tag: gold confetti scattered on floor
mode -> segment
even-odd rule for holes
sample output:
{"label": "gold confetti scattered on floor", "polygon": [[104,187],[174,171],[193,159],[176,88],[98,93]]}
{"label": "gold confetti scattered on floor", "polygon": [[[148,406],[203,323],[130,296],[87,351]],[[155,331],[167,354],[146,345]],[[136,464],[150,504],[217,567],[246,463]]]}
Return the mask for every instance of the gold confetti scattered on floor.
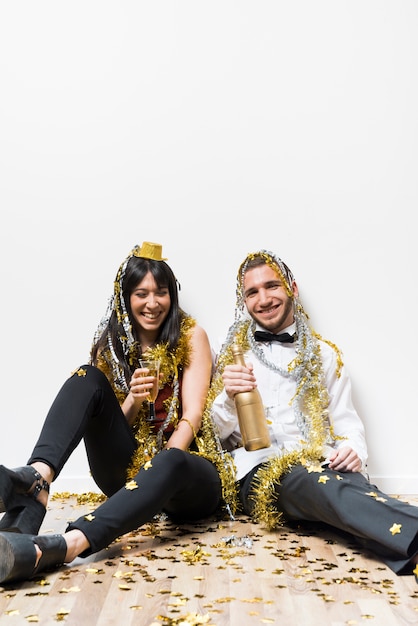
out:
{"label": "gold confetti scattered on floor", "polygon": [[[107,549],[86,559],[77,558],[72,564],[23,583],[0,587],[0,623],[15,626],[32,623],[98,626],[102,624],[115,623],[131,626],[246,626],[265,624],[296,626],[358,625],[368,623],[378,626],[418,623],[418,587],[414,576],[397,576],[382,563],[345,536],[318,525],[284,527],[277,532],[267,532],[244,517],[234,521],[214,519],[193,525],[177,526],[163,515],[149,523],[117,540]],[[81,494],[60,493],[52,496],[42,529],[43,533],[64,532],[68,521],[80,516],[94,516],[94,509],[104,498],[99,494]]]}

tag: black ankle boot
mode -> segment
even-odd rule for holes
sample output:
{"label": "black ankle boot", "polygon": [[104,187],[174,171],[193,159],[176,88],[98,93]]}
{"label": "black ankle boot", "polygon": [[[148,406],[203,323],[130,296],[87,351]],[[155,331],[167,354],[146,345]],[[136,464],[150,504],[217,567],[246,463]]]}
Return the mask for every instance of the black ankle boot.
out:
{"label": "black ankle boot", "polygon": [[0,464],[0,512],[7,511],[20,505],[17,501],[19,496],[24,495],[32,498],[36,500],[39,494],[43,490],[49,491],[49,484],[33,466],[25,466],[14,469],[9,469]]}
{"label": "black ankle boot", "polygon": [[46,514],[46,507],[36,500],[24,495],[15,495],[15,506],[4,514],[0,520],[0,531],[6,532],[17,532],[26,534],[37,535]]}
{"label": "black ankle boot", "polygon": [[[67,545],[63,535],[41,535],[35,536],[27,534],[9,533],[0,532],[0,584],[31,579],[40,573],[63,565],[67,550]],[[40,548],[42,555],[37,563],[37,556],[35,544]]]}

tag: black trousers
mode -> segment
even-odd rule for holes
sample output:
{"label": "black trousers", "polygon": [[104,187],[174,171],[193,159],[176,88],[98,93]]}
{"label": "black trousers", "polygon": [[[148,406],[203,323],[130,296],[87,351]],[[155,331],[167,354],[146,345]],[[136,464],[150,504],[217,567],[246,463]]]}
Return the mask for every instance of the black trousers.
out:
{"label": "black trousers", "polygon": [[83,517],[71,523],[67,529],[78,528],[85,534],[91,547],[83,556],[107,547],[111,541],[151,520],[157,513],[164,512],[177,521],[190,521],[204,518],[214,513],[221,501],[221,482],[215,466],[207,460],[197,455],[177,449],[164,450],[156,455],[148,469],[141,468],[135,478],[137,489],[126,489],[126,472],[136,447],[136,441],[105,374],[93,366],[84,365],[64,383],[49,411],[37,442],[28,463],[43,461],[53,468],[57,477],[73,451],[83,439],[88,457],[91,473],[97,485],[109,498],[94,511],[92,522]]}
{"label": "black trousers", "polygon": [[[359,473],[344,473],[325,468],[322,473],[308,472],[305,467],[297,465],[276,484],[277,509],[283,513],[285,520],[321,522],[348,533],[357,539],[362,546],[371,550],[377,555],[394,571],[399,574],[411,571],[410,559],[418,553],[418,507],[405,503],[382,492],[368,481],[365,476]],[[240,481],[240,499],[245,512],[250,515],[255,504],[251,496],[254,485],[253,479],[259,465]]]}

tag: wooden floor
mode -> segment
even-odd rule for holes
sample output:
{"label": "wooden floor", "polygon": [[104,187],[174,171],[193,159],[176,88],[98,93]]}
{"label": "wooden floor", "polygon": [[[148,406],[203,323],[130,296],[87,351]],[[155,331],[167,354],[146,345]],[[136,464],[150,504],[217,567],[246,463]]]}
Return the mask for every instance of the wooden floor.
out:
{"label": "wooden floor", "polygon": [[[158,626],[165,625],[250,626],[264,624],[288,626],[341,626],[365,624],[373,626],[393,626],[399,624],[418,624],[418,586],[413,575],[398,577],[370,554],[363,552],[349,539],[323,528],[284,527],[279,531],[268,533],[243,517],[234,522],[213,520],[193,526],[178,527],[162,519],[122,538],[103,551],[86,559],[77,559],[71,564],[29,582],[0,587],[0,624],[12,626],[35,623],[47,626],[63,622],[68,625],[109,626]],[[78,504],[76,496],[60,496],[50,502],[41,532],[62,532],[69,520],[91,512],[94,507],[88,503]],[[410,498],[411,503],[418,504],[418,499]]]}

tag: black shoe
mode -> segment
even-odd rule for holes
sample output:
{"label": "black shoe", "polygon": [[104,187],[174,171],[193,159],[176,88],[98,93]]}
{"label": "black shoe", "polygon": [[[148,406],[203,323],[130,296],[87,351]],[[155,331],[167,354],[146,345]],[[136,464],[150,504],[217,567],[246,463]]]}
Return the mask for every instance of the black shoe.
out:
{"label": "black shoe", "polygon": [[4,465],[0,465],[0,512],[7,511],[18,505],[16,496],[25,495],[36,500],[39,494],[43,490],[49,491],[49,484],[34,467],[28,465],[14,469],[7,469]]}
{"label": "black shoe", "polygon": [[[57,568],[64,564],[67,549],[67,545],[63,535],[40,535],[36,536],[27,534],[0,532],[0,584],[31,579],[41,572]],[[41,549],[42,555],[37,563],[37,556],[35,544]]]}
{"label": "black shoe", "polygon": [[26,534],[37,535],[46,514],[46,508],[38,501],[24,495],[16,495],[14,501],[16,505],[5,513],[0,520],[0,531],[6,532],[17,532]]}

